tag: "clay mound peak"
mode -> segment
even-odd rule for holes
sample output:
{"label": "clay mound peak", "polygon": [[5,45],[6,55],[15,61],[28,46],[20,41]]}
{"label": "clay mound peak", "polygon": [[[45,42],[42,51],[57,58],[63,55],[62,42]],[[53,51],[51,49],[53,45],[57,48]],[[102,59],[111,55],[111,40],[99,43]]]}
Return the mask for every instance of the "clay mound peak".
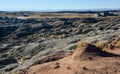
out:
{"label": "clay mound peak", "polygon": [[92,59],[96,57],[110,57],[117,56],[117,55],[110,53],[109,53],[105,51],[103,51],[95,46],[87,43],[82,42],[80,43],[79,43],[77,47],[72,56],[72,59],[75,60],[79,60]]}

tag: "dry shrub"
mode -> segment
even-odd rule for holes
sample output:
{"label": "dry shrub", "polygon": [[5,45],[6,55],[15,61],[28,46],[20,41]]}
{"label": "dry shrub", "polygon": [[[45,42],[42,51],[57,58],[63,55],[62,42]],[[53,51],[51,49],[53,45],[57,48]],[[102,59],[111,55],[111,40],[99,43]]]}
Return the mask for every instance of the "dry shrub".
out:
{"label": "dry shrub", "polygon": [[[93,45],[102,50],[103,50],[104,46],[104,44],[100,41],[96,41],[96,43],[95,44],[91,44]],[[79,47],[84,46],[88,44],[89,43],[85,42],[80,41],[79,43],[78,41],[77,47]]]}
{"label": "dry shrub", "polygon": [[114,47],[120,47],[120,40],[119,40],[117,41],[116,41],[114,45],[116,46]]}
{"label": "dry shrub", "polygon": [[96,43],[94,44],[97,48],[102,49],[104,48],[104,44],[100,41],[96,41]]}
{"label": "dry shrub", "polygon": [[88,43],[80,41],[79,43],[78,41],[77,47],[80,47],[86,45]]}
{"label": "dry shrub", "polygon": [[14,72],[13,70],[11,74],[19,74],[19,73],[16,69]]}
{"label": "dry shrub", "polygon": [[108,50],[108,49],[112,50],[118,48],[120,48],[120,37],[116,37],[116,39],[109,43],[107,45],[104,49],[104,50]]}

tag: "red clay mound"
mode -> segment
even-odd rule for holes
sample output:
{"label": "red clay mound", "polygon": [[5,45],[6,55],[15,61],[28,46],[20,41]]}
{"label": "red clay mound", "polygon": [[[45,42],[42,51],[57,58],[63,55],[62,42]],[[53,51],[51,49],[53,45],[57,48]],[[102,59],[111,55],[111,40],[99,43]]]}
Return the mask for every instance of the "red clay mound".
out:
{"label": "red clay mound", "polygon": [[[43,64],[37,65],[30,67],[30,70],[29,68],[26,74],[107,74],[105,73],[110,74],[120,74],[120,57],[115,57],[118,55],[113,55],[113,54],[102,51],[96,47],[92,45],[85,43],[83,43],[77,47],[75,51],[72,55],[56,61],[52,62],[45,63]],[[88,60],[88,59],[92,59],[93,60]]]}
{"label": "red clay mound", "polygon": [[116,56],[118,55],[113,54],[103,51],[95,46],[90,44],[84,43],[80,45],[79,45],[74,52],[72,56],[73,59],[76,60],[81,60],[90,59],[94,59],[96,57],[110,57]]}

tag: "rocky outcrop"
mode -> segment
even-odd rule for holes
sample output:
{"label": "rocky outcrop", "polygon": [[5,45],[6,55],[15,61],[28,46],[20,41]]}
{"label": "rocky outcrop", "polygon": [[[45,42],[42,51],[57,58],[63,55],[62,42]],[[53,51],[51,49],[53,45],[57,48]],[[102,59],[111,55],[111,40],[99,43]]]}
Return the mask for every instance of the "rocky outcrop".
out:
{"label": "rocky outcrop", "polygon": [[5,57],[7,58],[0,58],[0,66],[4,66],[10,64],[17,63],[17,60],[13,58],[9,57]]}
{"label": "rocky outcrop", "polygon": [[97,13],[96,17],[97,15],[97,17],[101,17],[114,16],[118,16],[112,12],[100,12],[102,13]]}

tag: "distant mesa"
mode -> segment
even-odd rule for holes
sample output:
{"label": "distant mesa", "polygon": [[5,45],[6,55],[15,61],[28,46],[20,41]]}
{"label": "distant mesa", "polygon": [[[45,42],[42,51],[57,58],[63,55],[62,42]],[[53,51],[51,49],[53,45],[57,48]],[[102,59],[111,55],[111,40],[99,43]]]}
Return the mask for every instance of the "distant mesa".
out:
{"label": "distant mesa", "polygon": [[118,16],[113,12],[99,12],[94,15],[96,17],[101,17],[114,16]]}

